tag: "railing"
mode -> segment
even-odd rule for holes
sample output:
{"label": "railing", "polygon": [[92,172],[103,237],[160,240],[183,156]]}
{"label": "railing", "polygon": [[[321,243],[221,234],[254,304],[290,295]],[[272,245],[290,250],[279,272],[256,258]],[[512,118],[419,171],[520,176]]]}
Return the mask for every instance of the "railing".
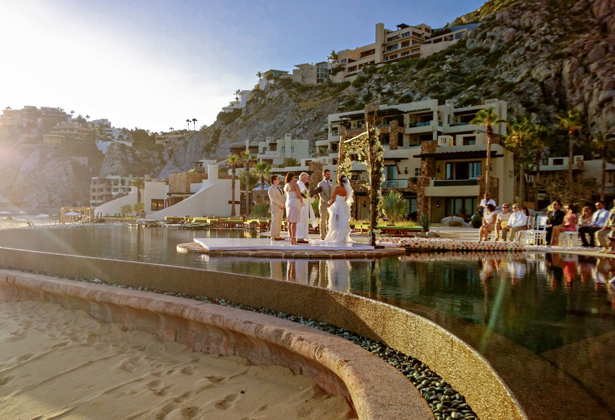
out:
{"label": "railing", "polygon": [[470,125],[469,124],[468,122],[458,122],[456,123],[450,124],[451,127],[456,126]]}
{"label": "railing", "polygon": [[406,179],[401,179],[397,180],[387,180],[382,183],[382,188],[386,189],[403,188],[407,188],[408,186],[408,180]]}
{"label": "railing", "polygon": [[478,180],[479,179],[470,179],[448,180],[438,180],[434,179],[433,182],[433,186],[436,187],[459,186],[474,186],[479,185]]}
{"label": "railing", "polygon": [[428,121],[418,122],[410,122],[408,125],[409,128],[416,127],[422,127],[431,125],[432,120]]}

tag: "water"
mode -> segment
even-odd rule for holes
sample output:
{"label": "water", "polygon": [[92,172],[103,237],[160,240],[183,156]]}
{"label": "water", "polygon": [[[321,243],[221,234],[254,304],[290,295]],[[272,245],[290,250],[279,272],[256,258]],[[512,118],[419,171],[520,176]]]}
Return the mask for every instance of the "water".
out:
{"label": "water", "polygon": [[176,251],[176,244],[184,242],[192,242],[194,237],[256,237],[255,233],[237,230],[217,231],[194,231],[134,228],[121,228],[0,231],[0,246],[42,251],[177,265],[274,278],[354,293],[392,304],[427,316],[439,323],[438,314],[451,315],[455,318],[483,326],[538,354],[615,330],[615,289],[609,284],[611,263],[615,269],[615,260],[553,254],[462,253],[458,254],[414,254],[377,260],[358,260],[294,261],[227,257],[223,258],[194,254],[181,254]]}

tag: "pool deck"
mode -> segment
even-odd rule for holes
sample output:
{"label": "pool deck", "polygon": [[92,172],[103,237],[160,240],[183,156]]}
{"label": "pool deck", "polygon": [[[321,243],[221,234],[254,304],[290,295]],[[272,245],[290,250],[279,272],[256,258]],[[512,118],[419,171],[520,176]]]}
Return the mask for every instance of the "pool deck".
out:
{"label": "pool deck", "polygon": [[291,245],[288,240],[280,241],[272,241],[267,238],[195,238],[193,243],[185,243],[177,245],[178,252],[189,253],[199,253],[217,256],[236,256],[241,257],[311,259],[352,259],[379,258],[404,254],[405,250],[401,248],[390,248],[378,249],[365,243],[329,243],[311,237],[308,244]]}

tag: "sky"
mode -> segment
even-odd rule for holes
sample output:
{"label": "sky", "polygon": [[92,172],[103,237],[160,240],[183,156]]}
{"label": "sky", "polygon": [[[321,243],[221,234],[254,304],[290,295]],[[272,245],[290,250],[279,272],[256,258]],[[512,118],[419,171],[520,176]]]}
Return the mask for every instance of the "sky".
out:
{"label": "sky", "polygon": [[378,2],[361,0],[345,1],[213,0],[197,1],[115,0],[0,0],[0,110],[8,106],[14,109],[27,105],[59,107],[94,119],[108,118],[115,127],[140,128],[159,131],[186,127],[185,119],[198,118],[197,126],[212,124],[221,108],[234,99],[233,91],[251,89],[258,81],[255,72],[271,69],[292,71],[295,64],[324,61],[331,50],[351,49],[374,42],[375,24],[382,21],[389,30],[401,23],[412,25],[424,23],[437,28],[481,6],[483,1],[434,0],[430,2],[415,0]]}

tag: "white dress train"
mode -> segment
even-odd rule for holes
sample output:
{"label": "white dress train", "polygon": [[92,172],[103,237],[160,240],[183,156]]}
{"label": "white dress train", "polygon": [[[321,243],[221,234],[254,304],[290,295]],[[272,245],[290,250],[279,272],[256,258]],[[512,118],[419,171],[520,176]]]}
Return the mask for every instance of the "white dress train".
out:
{"label": "white dress train", "polygon": [[326,242],[343,243],[349,243],[353,242],[350,236],[351,229],[349,224],[351,216],[350,211],[350,207],[346,201],[346,197],[337,195],[333,204],[328,208],[329,216],[329,225],[327,234],[325,240]]}

